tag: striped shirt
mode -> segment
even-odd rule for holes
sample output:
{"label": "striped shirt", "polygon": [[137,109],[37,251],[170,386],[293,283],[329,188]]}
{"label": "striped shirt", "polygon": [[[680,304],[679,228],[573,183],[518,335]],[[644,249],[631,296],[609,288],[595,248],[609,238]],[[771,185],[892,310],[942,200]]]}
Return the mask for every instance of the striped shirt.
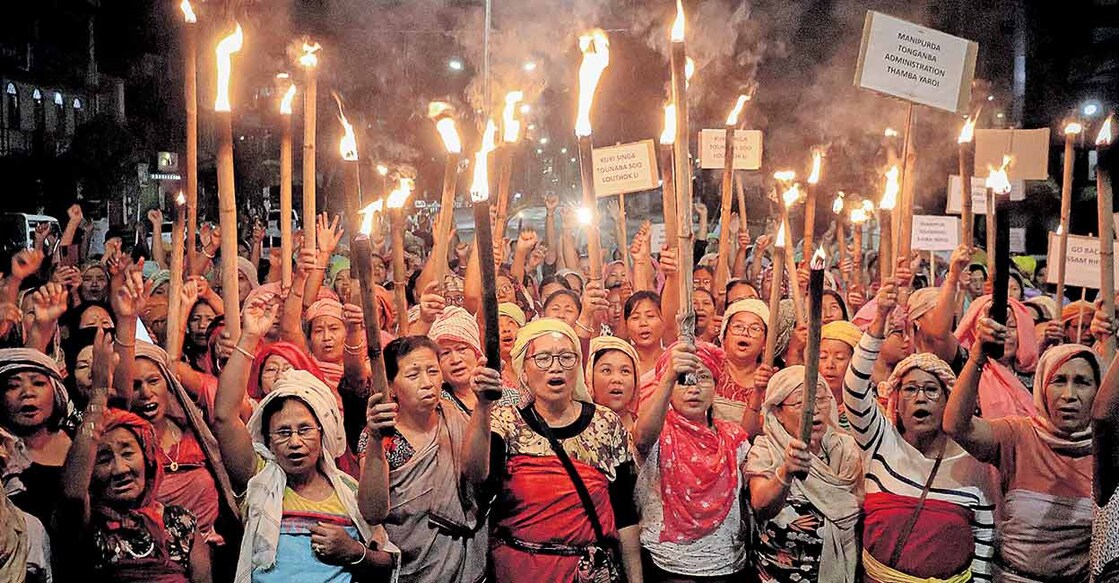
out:
{"label": "striped shirt", "polygon": [[[883,340],[864,334],[855,350],[844,380],[844,401],[853,436],[863,451],[863,462],[866,473],[866,494],[886,493],[918,499],[935,463],[905,441],[899,431],[879,408],[870,380],[874,362],[878,357]],[[990,482],[991,468],[978,461],[953,442],[948,442],[947,451],[927,498],[959,505],[972,510],[971,526],[975,545],[971,563],[971,570],[976,581],[991,581],[995,538],[993,489]]]}

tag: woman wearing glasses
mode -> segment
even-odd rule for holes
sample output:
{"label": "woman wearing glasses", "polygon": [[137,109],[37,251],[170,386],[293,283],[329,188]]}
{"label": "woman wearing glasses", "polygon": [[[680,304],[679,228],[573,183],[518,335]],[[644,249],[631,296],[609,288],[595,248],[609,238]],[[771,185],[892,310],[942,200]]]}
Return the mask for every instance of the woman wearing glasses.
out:
{"label": "woman wearing glasses", "polygon": [[991,561],[994,550],[994,503],[987,469],[952,439],[941,428],[949,393],[957,380],[949,365],[930,353],[918,353],[901,361],[886,382],[889,402],[885,413],[878,408],[875,386],[868,375],[883,346],[885,322],[897,304],[897,285],[891,282],[878,290],[876,316],[858,343],[845,377],[843,395],[851,432],[861,448],[867,494],[863,505],[862,560],[867,582],[914,580],[956,581],[990,580],[992,573]]}
{"label": "woman wearing glasses", "polygon": [[744,425],[751,436],[760,433],[761,425],[759,415],[765,383],[773,372],[762,364],[768,323],[770,319],[769,310],[763,301],[755,299],[744,299],[731,304],[724,315],[720,335],[726,355],[725,363],[715,394],[715,413],[719,418],[735,421],[745,421]]}
{"label": "woman wearing glasses", "polygon": [[373,494],[377,484],[358,483],[337,468],[334,459],[345,452],[346,440],[335,394],[312,373],[294,369],[280,375],[245,425],[238,412],[246,397],[249,367],[257,346],[274,321],[278,305],[268,309],[262,299],[249,302],[242,315],[242,335],[218,383],[213,424],[223,459],[235,490],[245,492],[242,514],[245,525],[235,581],[264,583],[299,580],[320,581],[385,580],[396,559],[386,551],[387,541],[383,528],[370,525],[382,521],[388,509],[376,507]]}
{"label": "woman wearing glasses", "polygon": [[464,464],[466,476],[477,487],[490,480],[498,492],[491,516],[493,531],[490,546],[491,569],[495,580],[510,583],[573,580],[582,564],[600,565],[605,556],[632,581],[641,581],[639,526],[632,495],[636,474],[626,431],[615,413],[590,401],[583,377],[580,341],[570,326],[553,318],[534,321],[520,331],[513,352],[513,364],[521,385],[536,398],[522,408],[495,405],[486,395],[501,392],[501,380],[498,372],[480,367],[475,370],[473,383],[479,401],[470,418]]}

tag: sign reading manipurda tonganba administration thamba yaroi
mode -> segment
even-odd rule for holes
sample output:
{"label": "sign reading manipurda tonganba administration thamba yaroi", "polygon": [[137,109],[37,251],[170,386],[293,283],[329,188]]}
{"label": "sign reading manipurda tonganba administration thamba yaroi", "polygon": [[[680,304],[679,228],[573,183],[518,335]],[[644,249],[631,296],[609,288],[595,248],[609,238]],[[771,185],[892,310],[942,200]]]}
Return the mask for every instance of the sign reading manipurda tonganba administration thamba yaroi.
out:
{"label": "sign reading manipurda tonganba administration thamba yaroi", "polygon": [[971,83],[974,75],[978,47],[977,43],[874,11],[867,11],[860,53],[854,83],[860,87],[951,112],[966,113],[969,104]]}

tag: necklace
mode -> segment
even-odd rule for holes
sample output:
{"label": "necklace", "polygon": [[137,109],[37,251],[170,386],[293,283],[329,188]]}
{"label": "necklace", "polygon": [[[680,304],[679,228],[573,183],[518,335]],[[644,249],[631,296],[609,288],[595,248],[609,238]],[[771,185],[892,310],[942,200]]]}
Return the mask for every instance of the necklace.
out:
{"label": "necklace", "polygon": [[[179,468],[178,458],[180,457],[180,453],[182,441],[182,436],[180,432],[178,439],[175,443],[175,455],[173,459],[162,446],[160,450],[164,457],[166,457],[169,463],[168,468],[172,473],[177,472]],[[174,438],[174,431],[170,431],[172,434],[172,438]]]}

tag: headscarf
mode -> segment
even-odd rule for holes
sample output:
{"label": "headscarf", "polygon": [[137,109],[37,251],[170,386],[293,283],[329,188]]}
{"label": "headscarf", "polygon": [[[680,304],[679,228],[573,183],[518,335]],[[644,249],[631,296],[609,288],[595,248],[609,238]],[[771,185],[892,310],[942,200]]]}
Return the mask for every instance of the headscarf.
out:
{"label": "headscarf", "polygon": [[[799,494],[808,500],[826,519],[822,528],[823,544],[819,580],[840,583],[854,582],[854,566],[857,561],[858,551],[853,530],[860,514],[863,480],[863,474],[859,447],[851,437],[834,429],[839,424],[833,395],[821,376],[816,394],[832,401],[830,419],[820,444],[827,457],[837,466],[835,470],[818,456],[813,456],[807,478],[791,480],[790,495]],[[780,370],[770,379],[762,406],[764,434],[755,441],[748,463],[748,473],[755,475],[772,475],[784,460],[784,452],[794,438],[779,421],[774,410],[794,392],[804,387],[804,367],[797,365]]]}
{"label": "headscarf", "polygon": [[[1010,416],[1033,416],[1038,412],[1024,385],[1013,372],[997,361],[990,361],[985,367],[979,381],[979,404],[984,418],[993,419]],[[1016,317],[1018,342],[1015,359],[1017,372],[1024,374],[1034,373],[1038,358],[1036,334],[1029,311],[1017,300],[1009,299],[1009,308]],[[965,349],[971,349],[976,340],[975,331],[979,318],[985,316],[991,303],[991,295],[984,295],[974,300],[960,322],[955,332],[959,342]]]}
{"label": "headscarf", "polygon": [[585,379],[591,384],[590,391],[593,396],[593,370],[598,358],[606,352],[611,350],[620,351],[632,360],[634,385],[632,398],[625,408],[636,417],[640,391],[639,372],[639,357],[633,345],[615,336],[598,336],[590,339],[585,371]]}
{"label": "headscarf", "polygon": [[525,326],[527,322],[525,312],[516,304],[507,302],[503,302],[498,305],[498,315],[508,317],[518,324],[521,327]]}
{"label": "headscarf", "polygon": [[[681,543],[695,541],[717,530],[726,518],[738,495],[740,475],[737,451],[749,438],[739,424],[710,417],[711,425],[690,420],[669,406],[658,443],[659,451],[660,492],[663,506],[663,523],[659,541]],[[711,373],[716,387],[724,369],[725,354],[722,349],[710,343],[699,341],[696,345],[696,354]],[[658,360],[656,367],[657,379],[671,373],[670,365],[672,346]]]}
{"label": "headscarf", "polygon": [[263,412],[273,400],[288,398],[298,399],[310,409],[321,428],[322,452],[318,461],[318,469],[330,482],[334,491],[360,535],[361,543],[368,543],[373,535],[372,527],[362,518],[355,495],[343,479],[343,474],[333,460],[346,452],[346,441],[342,419],[333,394],[323,382],[307,371],[292,369],[279,377],[270,393],[266,395],[248,422],[248,429],[256,452],[264,461],[264,467],[248,481],[245,498],[244,533],[241,545],[235,582],[249,583],[255,570],[272,568],[275,564],[280,534],[280,524],[283,512],[283,498],[287,485],[287,476],[268,447],[263,426]]}
{"label": "headscarf", "polygon": [[850,347],[854,350],[862,336],[862,331],[852,323],[843,320],[828,323],[823,326],[821,330],[821,339],[828,339],[842,342]]}
{"label": "headscarf", "polygon": [[[511,354],[513,370],[522,387],[531,394],[524,375],[524,367],[528,349],[533,340],[549,334],[560,334],[570,340],[576,353],[579,357],[579,362],[583,362],[583,357],[580,340],[572,328],[561,320],[553,318],[542,318],[529,323],[518,332]],[[577,365],[575,369],[576,373],[576,380],[573,389],[573,399],[589,403],[593,402],[586,385],[583,369]]]}
{"label": "headscarf", "polygon": [[239,273],[243,275],[248,279],[250,286],[250,291],[257,288],[260,284],[259,280],[258,269],[251,261],[244,257],[238,256],[237,267]]}
{"label": "headscarf", "polygon": [[719,334],[719,339],[725,339],[727,328],[734,315],[745,312],[751,313],[760,318],[764,325],[770,326],[770,314],[767,305],[759,299],[747,298],[735,302],[728,306],[723,316],[721,327]]}
{"label": "headscarf", "polygon": [[1037,265],[1037,261],[1034,257],[1026,255],[1021,255],[1010,258],[1011,260],[1019,271],[1032,279],[1036,270]]}
{"label": "headscarf", "polygon": [[169,366],[170,358],[162,348],[148,342],[136,341],[135,357],[145,359],[156,365],[167,386],[168,392],[168,402],[166,415],[175,421],[178,425],[191,431],[204,455],[210,472],[214,478],[223,502],[236,517],[240,512],[227,471],[221,456],[217,439],[213,434],[202,410],[197,406],[176,375],[172,374]]}
{"label": "headscarf", "polygon": [[[1038,362],[1036,377],[1033,389],[1033,401],[1038,413],[1030,417],[1039,436],[1053,449],[1070,455],[1083,456],[1092,452],[1092,434],[1091,423],[1082,431],[1071,434],[1059,430],[1052,421],[1045,394],[1047,387],[1058,370],[1066,363],[1076,358],[1082,358],[1093,364],[1095,371],[1102,371],[1098,355],[1087,346],[1069,343],[1052,347],[1043,354]],[[1097,387],[1102,379],[1097,378]]]}
{"label": "headscarf", "polygon": [[429,330],[428,337],[434,342],[438,343],[442,340],[449,340],[462,342],[470,346],[479,357],[483,354],[480,338],[480,331],[476,319],[463,308],[455,306],[447,306],[432,324]]}
{"label": "headscarf", "polygon": [[278,356],[287,360],[296,369],[308,371],[314,376],[323,381],[323,375],[316,361],[295,345],[288,342],[281,341],[262,346],[258,348],[251,366],[247,393],[249,397],[258,401],[264,397],[260,380],[265,362],[272,356]]}
{"label": "headscarf", "polygon": [[109,543],[115,542],[116,536],[126,537],[128,532],[147,532],[154,542],[153,552],[146,556],[118,561],[113,565],[130,573],[139,572],[143,569],[164,566],[168,561],[168,552],[166,540],[166,529],[163,518],[163,505],[156,500],[163,477],[163,469],[157,449],[159,441],[151,424],[135,414],[110,407],[104,413],[103,436],[116,428],[125,428],[135,435],[143,456],[145,478],[144,489],[139,498],[130,508],[122,509],[110,505],[100,498],[90,498],[91,523],[106,533]]}
{"label": "headscarf", "polygon": [[74,409],[64,384],[56,362],[45,354],[35,349],[23,348],[6,348],[0,350],[0,379],[21,372],[32,372],[41,374],[49,378],[52,386],[54,410],[52,419],[64,420],[74,416]]}
{"label": "headscarf", "polygon": [[934,287],[929,287],[914,291],[908,298],[907,304],[908,317],[910,321],[914,321],[933,310],[937,306],[940,288]]}
{"label": "headscarf", "polygon": [[1079,300],[1065,306],[1061,312],[1061,320],[1064,327],[1082,317],[1083,321],[1090,322],[1095,314],[1095,307],[1090,302]]}
{"label": "headscarf", "polygon": [[948,363],[931,353],[916,353],[907,357],[897,364],[885,383],[884,388],[888,401],[887,410],[893,413],[897,411],[898,401],[898,393],[902,380],[907,373],[915,369],[919,369],[936,377],[942,385],[946,395],[955,385],[957,378]]}
{"label": "headscarf", "polygon": [[1055,320],[1062,312],[1057,303],[1053,298],[1046,295],[1040,295],[1029,299],[1024,303],[1034,305],[1040,308],[1043,316],[1045,320]]}
{"label": "headscarf", "polygon": [[307,323],[311,323],[316,319],[323,316],[335,318],[343,322],[345,322],[343,306],[339,301],[335,299],[326,298],[316,300],[304,311],[304,319]]}
{"label": "headscarf", "polygon": [[555,275],[566,279],[566,275],[573,275],[577,277],[581,283],[581,287],[585,288],[586,284],[586,279],[582,272],[576,270],[568,269],[560,269],[555,272]]}
{"label": "headscarf", "polygon": [[336,276],[342,271],[351,270],[351,263],[349,258],[338,255],[333,255],[330,262],[326,281],[328,285],[333,286]]}

